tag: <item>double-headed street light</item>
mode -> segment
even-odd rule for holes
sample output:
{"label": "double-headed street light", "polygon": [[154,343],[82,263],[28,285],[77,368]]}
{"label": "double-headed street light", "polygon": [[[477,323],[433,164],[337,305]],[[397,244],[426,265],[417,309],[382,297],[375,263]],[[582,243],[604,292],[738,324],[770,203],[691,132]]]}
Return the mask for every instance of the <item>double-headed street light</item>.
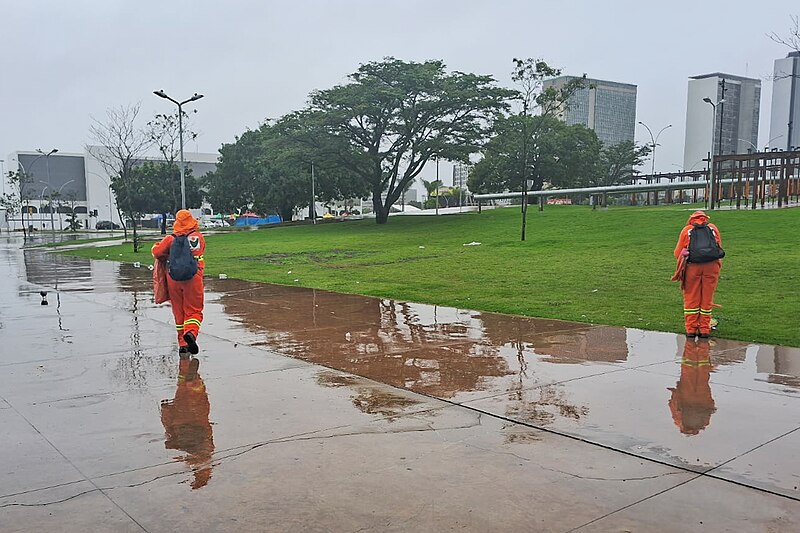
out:
{"label": "double-headed street light", "polygon": [[667,129],[672,127],[672,123],[664,127],[654,136],[650,128],[646,124],[641,121],[637,122],[646,128],[651,138],[652,154],[652,160],[651,175],[655,175],[655,158],[656,148],[658,145],[658,139],[663,132]]}
{"label": "double-headed street light", "polygon": [[49,162],[49,157],[54,154],[59,150],[54,148],[48,152],[44,152],[43,150],[39,149],[35,151],[44,156],[46,160],[47,176],[47,184],[50,189],[49,202],[49,206],[51,226],[51,233],[53,241],[55,242],[55,234],[53,213],[52,198],[52,189],[50,177]]}
{"label": "double-headed street light", "polygon": [[204,95],[196,93],[190,98],[180,102],[170,97],[162,90],[158,90],[153,93],[160,97],[168,100],[178,105],[179,128],[180,158],[181,201],[182,209],[186,209],[185,180],[183,131],[182,126],[182,105],[201,99]]}
{"label": "double-headed street light", "polygon": [[[639,121],[638,123],[646,128],[651,138],[652,154],[651,176],[655,176],[655,164],[656,148],[658,145],[658,139],[663,132],[667,129],[672,127],[672,123],[664,127],[654,136],[650,128],[643,122]],[[657,204],[658,192],[654,192],[655,203]],[[648,202],[649,200],[649,192],[648,194]]]}

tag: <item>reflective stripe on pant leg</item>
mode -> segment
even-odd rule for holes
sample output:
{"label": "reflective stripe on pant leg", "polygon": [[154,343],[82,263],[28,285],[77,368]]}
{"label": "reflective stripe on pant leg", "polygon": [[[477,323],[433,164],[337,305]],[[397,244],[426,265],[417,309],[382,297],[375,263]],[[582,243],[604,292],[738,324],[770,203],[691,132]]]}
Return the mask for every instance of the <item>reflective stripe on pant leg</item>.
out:
{"label": "reflective stripe on pant leg", "polygon": [[204,291],[202,273],[199,272],[195,277],[183,283],[183,310],[185,318],[184,322],[185,332],[192,332],[197,338],[203,319]]}

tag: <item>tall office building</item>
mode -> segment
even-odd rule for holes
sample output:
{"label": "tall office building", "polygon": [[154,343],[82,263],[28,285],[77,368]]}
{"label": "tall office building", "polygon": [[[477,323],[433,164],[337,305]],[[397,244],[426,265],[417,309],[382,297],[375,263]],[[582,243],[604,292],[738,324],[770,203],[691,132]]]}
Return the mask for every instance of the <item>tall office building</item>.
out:
{"label": "tall office building", "polygon": [[[594,131],[603,144],[610,146],[625,141],[633,141],[636,121],[636,107],[637,89],[636,85],[593,79],[586,79],[583,87],[575,92],[568,101],[566,107],[559,112],[560,118],[570,125],[581,124]],[[577,77],[571,76],[563,76],[544,81],[544,87],[560,88]]]}
{"label": "tall office building", "polygon": [[769,148],[778,148],[784,150],[800,147],[800,52],[795,51],[788,54],[786,58],[776,60],[774,64],[774,75],[771,111],[770,133],[768,143]]}
{"label": "tall office building", "polygon": [[688,171],[703,168],[703,161],[710,151],[714,154],[746,153],[757,148],[761,86],[761,80],[720,73],[712,73],[689,78],[688,86],[686,126],[684,157],[684,169]]}

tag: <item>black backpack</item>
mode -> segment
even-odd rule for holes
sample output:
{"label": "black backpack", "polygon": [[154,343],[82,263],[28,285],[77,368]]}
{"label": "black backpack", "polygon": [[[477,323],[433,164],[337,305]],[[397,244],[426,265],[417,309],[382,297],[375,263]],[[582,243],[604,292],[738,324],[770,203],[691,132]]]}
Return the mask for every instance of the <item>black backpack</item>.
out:
{"label": "black backpack", "polygon": [[713,229],[705,224],[693,224],[689,234],[689,253],[688,262],[693,263],[704,263],[713,261],[725,257],[725,252],[719,246],[715,237]]}
{"label": "black backpack", "polygon": [[187,281],[193,278],[199,269],[197,261],[193,255],[187,235],[176,236],[175,234],[171,245],[168,262],[169,266],[169,274],[172,279],[176,281]]}

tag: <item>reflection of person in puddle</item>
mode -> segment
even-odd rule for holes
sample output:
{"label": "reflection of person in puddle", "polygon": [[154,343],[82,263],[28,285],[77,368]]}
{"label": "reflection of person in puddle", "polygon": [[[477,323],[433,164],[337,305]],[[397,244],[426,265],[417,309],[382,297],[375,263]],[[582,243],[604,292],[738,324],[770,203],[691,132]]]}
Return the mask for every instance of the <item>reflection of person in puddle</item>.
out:
{"label": "reflection of person in puddle", "polygon": [[712,369],[709,352],[711,347],[707,340],[703,339],[697,341],[687,340],[684,348],[681,366],[681,376],[675,388],[669,388],[672,393],[669,404],[674,422],[681,432],[688,435],[696,435],[708,426],[712,414],[716,410],[709,383],[710,375]]}
{"label": "reflection of person in puddle", "polygon": [[205,486],[211,478],[212,470],[211,462],[214,449],[212,429],[209,420],[210,406],[205,386],[198,372],[199,359],[181,359],[176,392],[173,400],[163,400],[161,404],[161,417],[165,432],[165,448],[186,451],[187,455],[179,458],[192,468],[195,477],[190,486],[195,489]]}

